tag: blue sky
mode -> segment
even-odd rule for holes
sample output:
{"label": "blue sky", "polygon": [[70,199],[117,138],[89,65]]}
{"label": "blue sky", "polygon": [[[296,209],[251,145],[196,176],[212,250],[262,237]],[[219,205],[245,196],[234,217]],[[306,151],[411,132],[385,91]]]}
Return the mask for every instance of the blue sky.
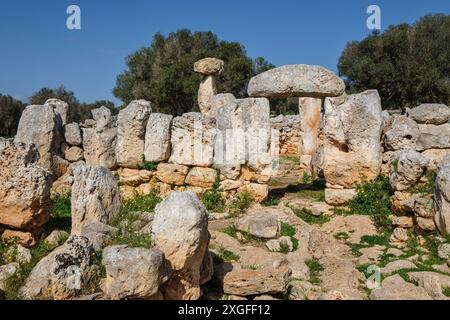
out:
{"label": "blue sky", "polygon": [[[335,71],[338,59],[347,42],[362,39],[370,33],[366,26],[367,17],[366,10],[369,5],[376,4],[381,7],[383,30],[389,25],[405,22],[411,23],[427,13],[450,13],[450,0],[385,0],[381,1],[351,0],[334,1],[330,0],[303,1],[299,0],[258,1],[252,0],[190,0],[138,0],[118,1],[96,0],[46,0],[14,1],[0,0],[0,92],[25,100],[35,91],[43,87],[56,87],[61,84],[72,90],[81,101],[89,102],[106,99],[119,103],[112,93],[117,75],[124,70],[126,56],[143,46],[148,46],[155,32],[166,34],[182,28],[189,28],[196,31],[214,31],[220,39],[240,42],[246,47],[248,55],[252,57],[262,56],[277,66],[296,63],[318,64]],[[69,31],[66,27],[66,9],[71,3],[81,7],[82,30]]]}

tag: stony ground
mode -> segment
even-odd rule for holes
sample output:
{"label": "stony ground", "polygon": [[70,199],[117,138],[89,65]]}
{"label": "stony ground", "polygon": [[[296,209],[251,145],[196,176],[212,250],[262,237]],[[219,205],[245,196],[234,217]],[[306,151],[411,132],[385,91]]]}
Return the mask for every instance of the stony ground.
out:
{"label": "stony ground", "polygon": [[[316,300],[321,299],[333,300],[362,299],[450,299],[450,270],[445,258],[439,258],[436,245],[436,240],[433,235],[421,238],[424,242],[419,244],[413,235],[407,243],[392,243],[377,230],[370,216],[358,215],[346,215],[334,210],[324,202],[323,190],[309,185],[301,185],[287,174],[272,183],[272,194],[279,197],[279,201],[272,201],[272,205],[253,205],[242,215],[237,218],[224,218],[219,214],[213,214],[209,226],[211,237],[210,249],[216,254],[215,265],[215,279],[207,287],[205,299],[245,299],[237,294],[224,293],[223,288],[228,288],[227,281],[237,280],[223,275],[236,270],[254,270],[262,272],[287,266],[291,269],[292,273],[288,291],[283,294],[265,294],[263,289],[253,296],[246,295],[247,299],[272,299]],[[231,227],[239,221],[256,214],[273,215],[283,224],[294,228],[295,232],[291,237],[298,241],[298,247],[292,252],[273,252],[268,249],[268,240],[242,235]]]}

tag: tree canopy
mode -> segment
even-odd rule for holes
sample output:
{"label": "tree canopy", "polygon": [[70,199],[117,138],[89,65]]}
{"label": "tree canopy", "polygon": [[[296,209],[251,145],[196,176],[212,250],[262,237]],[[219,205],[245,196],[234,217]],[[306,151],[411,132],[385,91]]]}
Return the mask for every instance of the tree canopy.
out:
{"label": "tree canopy", "polygon": [[16,133],[18,125],[22,112],[24,108],[24,104],[19,100],[15,99],[12,97],[7,95],[7,96],[0,94],[0,136],[5,137],[13,137]]}
{"label": "tree canopy", "polygon": [[412,25],[404,24],[389,27],[384,33],[376,32],[359,42],[355,41],[348,44],[340,58],[338,67],[340,75],[346,77],[347,89],[351,92],[356,92],[368,89],[377,89],[382,97],[383,105],[386,109],[413,107],[426,102],[450,104],[450,16],[441,14],[424,16],[419,21]]}
{"label": "tree canopy", "polygon": [[104,106],[108,108],[113,111],[113,114],[117,112],[113,102],[104,100],[93,102],[95,103],[82,103],[77,99],[72,91],[68,90],[63,86],[61,86],[55,89],[43,88],[33,94],[30,98],[30,103],[40,105],[44,104],[48,99],[54,98],[62,100],[68,103],[70,107],[70,120],[76,122],[81,122],[88,118],[92,118],[91,110],[99,107]]}
{"label": "tree canopy", "polygon": [[227,92],[232,93],[237,97],[245,97],[247,84],[250,78],[259,73],[274,67],[263,58],[259,57],[254,61],[246,55],[245,47],[238,43],[219,40],[217,36],[211,32],[194,32],[184,29],[170,34],[166,37],[159,33],[155,35],[150,46],[142,48],[127,58],[127,70],[118,76],[114,94],[126,104],[135,99],[144,99],[152,101],[155,105],[156,111],[176,115],[180,115],[186,112],[198,110],[197,95],[201,77],[193,71],[194,62],[206,57],[214,57],[225,61],[225,71],[218,77],[217,86],[219,92]]}

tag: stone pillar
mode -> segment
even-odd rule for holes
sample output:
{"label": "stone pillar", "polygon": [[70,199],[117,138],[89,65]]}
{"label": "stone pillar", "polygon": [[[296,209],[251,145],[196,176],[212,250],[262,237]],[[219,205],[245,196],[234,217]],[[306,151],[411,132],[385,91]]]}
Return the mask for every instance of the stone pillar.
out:
{"label": "stone pillar", "polygon": [[220,75],[223,70],[224,66],[224,61],[214,58],[206,58],[196,62],[194,66],[194,71],[202,75],[202,79],[200,85],[198,95],[198,102],[199,108],[202,114],[208,115],[211,109],[213,99],[217,92],[215,81],[216,76]]}
{"label": "stone pillar", "polygon": [[314,98],[299,98],[299,111],[301,124],[302,138],[301,136],[302,144],[301,154],[306,155],[314,155],[318,147],[319,141],[320,121],[321,117],[322,99]]}
{"label": "stone pillar", "polygon": [[321,117],[322,99],[318,98],[299,98],[300,130],[301,128],[301,142],[300,146],[301,162],[304,166],[309,168],[311,163],[312,158],[319,146],[320,123]]}

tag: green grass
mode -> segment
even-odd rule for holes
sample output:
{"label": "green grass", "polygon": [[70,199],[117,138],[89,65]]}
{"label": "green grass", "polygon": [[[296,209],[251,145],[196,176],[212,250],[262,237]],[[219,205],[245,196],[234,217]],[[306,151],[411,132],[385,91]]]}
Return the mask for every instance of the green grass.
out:
{"label": "green grass", "polygon": [[339,232],[334,235],[335,239],[339,240],[344,241],[348,240],[350,237],[350,235],[348,233],[344,232]]}
{"label": "green grass", "polygon": [[291,208],[296,216],[303,220],[304,221],[310,224],[315,224],[322,225],[330,221],[330,217],[323,214],[319,216],[314,216],[311,210],[310,210],[306,208]]}
{"label": "green grass", "polygon": [[323,267],[318,260],[312,259],[310,260],[306,260],[305,263],[308,266],[310,274],[309,282],[312,284],[317,285],[321,283],[320,274],[324,269]]}
{"label": "green grass", "polygon": [[312,177],[309,173],[305,172],[303,174],[302,180],[303,184],[311,184],[313,182],[313,178]]}
{"label": "green grass", "polygon": [[273,195],[269,195],[268,199],[262,204],[265,206],[275,206],[279,205],[280,201],[281,201],[279,197]]}
{"label": "green grass", "polygon": [[230,236],[230,237],[237,238],[237,231],[235,227],[236,226],[231,225],[227,227],[222,231],[222,232]]}
{"label": "green grass", "polygon": [[93,294],[99,292],[100,288],[101,280],[106,277],[106,269],[102,262],[102,250],[100,250],[95,252],[91,258],[91,264],[89,272],[83,277],[82,282],[83,280],[82,287],[82,295],[88,295]]}
{"label": "green grass", "polygon": [[408,192],[413,193],[417,193],[425,195],[432,194],[434,190],[436,180],[437,176],[437,171],[432,169],[428,169],[426,173],[426,177],[427,181],[426,183],[418,183],[408,189]]}
{"label": "green grass", "polygon": [[250,193],[248,192],[241,192],[236,199],[234,199],[230,206],[229,211],[229,216],[232,217],[237,217],[247,210],[254,201],[254,199]]}
{"label": "green grass", "polygon": [[[280,235],[290,237],[291,240],[293,245],[293,251],[297,251],[299,243],[297,238],[295,237],[296,231],[295,227],[287,223],[282,222],[281,224]],[[281,252],[282,252],[286,254],[290,252],[289,247],[285,245],[284,246],[282,245],[280,253]]]}
{"label": "green grass", "polygon": [[145,155],[142,154],[141,157],[141,163],[138,167],[139,170],[156,171],[157,169],[158,163],[152,161],[148,161],[145,159]]}
{"label": "green grass", "polygon": [[298,191],[297,194],[302,197],[312,199],[317,202],[324,202],[325,200],[325,190],[323,189],[305,189]]}
{"label": "green grass", "polygon": [[218,170],[217,173],[216,178],[211,190],[206,191],[202,197],[202,201],[208,211],[215,212],[224,212],[225,208],[225,205],[224,200],[220,192],[219,193],[220,181],[220,174]]}
{"label": "green grass", "polygon": [[219,255],[223,262],[234,262],[239,260],[240,258],[240,256],[222,247],[221,246],[218,250]]}
{"label": "green grass", "polygon": [[[133,228],[133,222],[138,221],[138,216],[133,212],[146,212],[151,213],[159,202],[162,200],[156,192],[153,191],[146,195],[138,195],[134,198],[125,201],[121,212],[115,217],[111,223],[111,225],[115,227],[119,230],[111,242],[111,245],[126,245],[130,247],[136,247],[151,248],[153,244],[151,236]],[[121,226],[122,222],[125,222],[126,227]]]}
{"label": "green grass", "polygon": [[450,297],[450,287],[444,287],[442,290],[442,292],[446,297]]}
{"label": "green grass", "polygon": [[145,195],[137,195],[133,198],[125,201],[123,206],[126,211],[153,212],[156,205],[162,201],[161,197],[160,197],[156,191],[151,191],[149,194]]}
{"label": "green grass", "polygon": [[70,194],[61,195],[57,194],[51,199],[52,203],[52,212],[50,216],[49,221],[44,225],[45,231],[50,232],[54,230],[62,230],[70,233],[71,229],[71,198]]}
{"label": "green grass", "polygon": [[397,160],[393,160],[391,163],[392,169],[393,167],[394,172],[397,172],[398,171],[398,167],[399,161]]}
{"label": "green grass", "polygon": [[31,272],[38,262],[56,248],[56,246],[49,245],[42,240],[37,246],[31,249],[31,253],[32,257],[30,262],[21,265],[13,276],[9,277],[5,282],[5,290],[7,300],[20,300],[19,293],[18,295],[19,290],[23,285],[25,281]]}

